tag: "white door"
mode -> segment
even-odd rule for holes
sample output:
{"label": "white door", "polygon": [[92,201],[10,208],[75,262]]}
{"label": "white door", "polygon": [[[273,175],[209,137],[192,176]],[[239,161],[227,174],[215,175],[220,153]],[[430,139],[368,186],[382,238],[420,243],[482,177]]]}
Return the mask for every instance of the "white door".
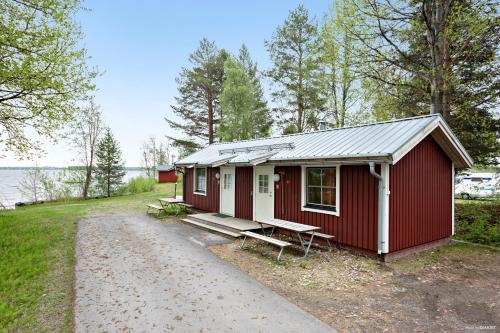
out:
{"label": "white door", "polygon": [[274,184],[273,180],[274,172],[274,166],[255,166],[254,189],[254,203],[255,201],[254,217],[256,221],[263,221],[274,218]]}
{"label": "white door", "polygon": [[235,202],[235,167],[221,167],[220,170],[220,213],[232,216],[234,216]]}

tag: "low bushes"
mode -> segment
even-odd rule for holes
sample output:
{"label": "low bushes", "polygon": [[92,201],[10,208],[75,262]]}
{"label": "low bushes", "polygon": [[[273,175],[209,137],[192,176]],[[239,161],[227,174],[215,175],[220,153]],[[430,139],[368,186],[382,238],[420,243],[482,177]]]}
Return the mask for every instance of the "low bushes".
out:
{"label": "low bushes", "polygon": [[500,212],[500,199],[494,200],[484,200],[462,201],[458,201],[456,205],[456,211],[455,222],[456,220],[455,238],[458,239],[472,242],[496,247],[500,247],[500,224],[499,220]]}
{"label": "low bushes", "polygon": [[137,193],[141,193],[153,191],[155,187],[156,183],[156,179],[152,178],[141,176],[129,179],[125,187],[126,188],[124,192],[128,192],[133,194]]}

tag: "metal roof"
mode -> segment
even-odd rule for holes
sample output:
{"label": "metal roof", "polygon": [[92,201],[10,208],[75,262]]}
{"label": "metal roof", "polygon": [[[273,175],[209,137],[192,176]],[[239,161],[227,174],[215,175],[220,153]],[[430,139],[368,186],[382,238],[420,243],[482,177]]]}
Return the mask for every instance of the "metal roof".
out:
{"label": "metal roof", "polygon": [[206,166],[216,166],[226,164],[249,164],[289,162],[293,161],[318,160],[328,161],[379,160],[395,163],[418,143],[428,135],[432,134],[443,149],[455,163],[455,167],[464,167],[472,165],[472,160],[440,115],[422,116],[356,126],[340,128],[244,141],[212,144],[189,156],[177,162],[176,165],[183,166],[201,165]]}
{"label": "metal roof", "polygon": [[174,169],[176,167],[173,165],[158,165],[157,167],[157,171],[169,171]]}

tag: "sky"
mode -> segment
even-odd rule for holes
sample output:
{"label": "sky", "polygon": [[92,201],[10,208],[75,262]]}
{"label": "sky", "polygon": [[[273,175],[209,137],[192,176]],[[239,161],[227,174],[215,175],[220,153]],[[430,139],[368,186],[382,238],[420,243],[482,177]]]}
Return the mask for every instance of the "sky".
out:
{"label": "sky", "polygon": [[[170,106],[174,104],[177,91],[175,80],[182,67],[189,66],[188,57],[197,47],[203,37],[216,42],[217,46],[235,54],[243,43],[248,47],[253,59],[258,63],[260,70],[269,69],[271,65],[264,43],[285,20],[289,11],[302,3],[317,21],[321,20],[331,4],[331,0],[311,0],[307,1],[281,0],[224,1],[220,0],[203,1],[199,0],[176,1],[86,0],[83,5],[90,10],[78,14],[78,19],[85,35],[82,42],[91,57],[89,64],[97,67],[104,74],[96,80],[97,90],[95,94],[96,102],[101,106],[106,124],[110,127],[120,144],[127,166],[140,166],[140,146],[151,136],[165,141],[165,135],[182,136],[169,128],[164,117],[174,118]],[[69,148],[67,141],[55,145],[45,144],[46,155],[35,161],[18,161],[9,152],[0,161],[0,166],[29,166],[33,165],[62,167],[76,164],[76,152]]]}

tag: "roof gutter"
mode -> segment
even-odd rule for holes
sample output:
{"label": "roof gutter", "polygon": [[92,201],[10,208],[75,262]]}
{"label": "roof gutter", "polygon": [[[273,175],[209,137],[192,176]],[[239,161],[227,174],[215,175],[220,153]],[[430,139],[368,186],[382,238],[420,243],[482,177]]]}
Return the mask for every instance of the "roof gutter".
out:
{"label": "roof gutter", "polygon": [[389,237],[389,218],[388,214],[389,208],[389,166],[386,162],[381,164],[381,174],[378,174],[375,170],[375,162],[368,162],[370,174],[378,180],[378,188],[379,192],[378,201],[378,232],[377,253],[380,257],[384,253],[388,253],[389,251],[388,241]]}

